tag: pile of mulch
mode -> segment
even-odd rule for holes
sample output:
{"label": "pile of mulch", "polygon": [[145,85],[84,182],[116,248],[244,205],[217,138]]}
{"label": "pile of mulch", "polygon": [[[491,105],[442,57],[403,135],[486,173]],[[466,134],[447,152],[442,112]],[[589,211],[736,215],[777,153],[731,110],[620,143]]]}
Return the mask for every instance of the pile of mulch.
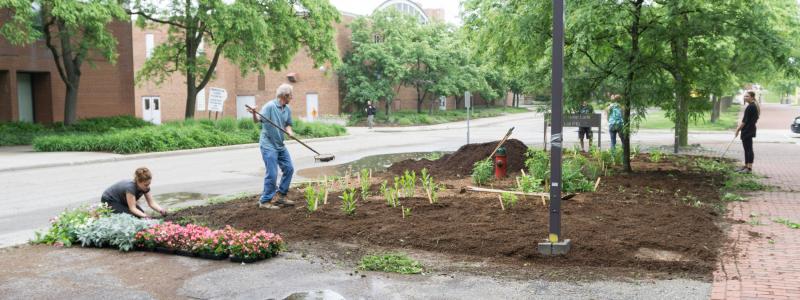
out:
{"label": "pile of mulch", "polygon": [[[454,153],[445,155],[434,161],[426,159],[416,160],[410,159],[393,164],[386,172],[394,174],[401,174],[406,170],[413,170],[419,173],[423,168],[427,168],[431,175],[437,178],[458,178],[467,177],[471,174],[475,162],[485,159],[490,155],[500,141],[496,141],[478,144],[468,144],[461,147]],[[503,144],[506,149],[507,161],[507,173],[512,174],[519,173],[524,168],[525,156],[528,147],[518,139],[510,139]]]}
{"label": "pile of mulch", "polygon": [[[300,206],[305,202],[301,192],[290,192],[290,198],[299,204],[296,209],[265,210],[256,208],[257,196],[225,203],[182,210],[169,218],[176,220],[185,217],[204,222],[213,227],[228,225],[247,230],[267,230],[279,233],[290,243],[302,241],[319,242],[341,242],[402,249],[407,248],[473,257],[479,260],[497,262],[518,269],[529,263],[533,269],[538,265],[588,267],[610,270],[622,269],[629,270],[620,273],[645,271],[708,278],[714,270],[725,235],[718,225],[723,216],[713,206],[720,204],[720,180],[715,175],[676,170],[671,162],[641,164],[637,163],[636,174],[620,173],[604,178],[597,192],[580,194],[571,200],[562,202],[562,236],[573,241],[572,249],[567,256],[556,258],[543,257],[536,251],[536,244],[548,236],[548,209],[537,197],[521,198],[516,206],[502,211],[496,194],[465,192],[461,187],[471,184],[468,178],[440,180],[447,188],[440,192],[439,202],[431,205],[421,190],[417,189],[417,197],[400,199],[402,206],[411,209],[410,215],[403,219],[401,209],[388,207],[374,184],[371,189],[372,196],[358,200],[356,215],[348,216],[341,211],[340,191],[329,194],[329,203],[312,214]],[[492,182],[495,188],[511,188],[513,181],[509,180]],[[433,164],[435,172],[445,165]],[[666,258],[653,257],[657,254],[667,253]]]}

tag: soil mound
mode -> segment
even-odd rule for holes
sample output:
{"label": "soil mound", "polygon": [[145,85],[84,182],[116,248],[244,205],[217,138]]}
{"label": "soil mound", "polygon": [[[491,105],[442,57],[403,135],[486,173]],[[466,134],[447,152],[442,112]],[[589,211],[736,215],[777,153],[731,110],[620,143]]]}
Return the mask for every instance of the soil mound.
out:
{"label": "soil mound", "polygon": [[[468,144],[461,147],[454,153],[445,155],[439,159],[431,161],[427,159],[417,160],[410,159],[396,163],[388,168],[387,172],[394,174],[401,174],[405,170],[414,170],[418,172],[423,168],[427,168],[432,175],[441,178],[447,178],[466,177],[470,175],[475,162],[487,158],[498,144],[500,140],[496,141],[478,144]],[[506,141],[504,145],[507,155],[507,169],[508,173],[517,173],[524,168],[525,154],[527,150],[527,146],[519,140],[515,139],[511,139]]]}

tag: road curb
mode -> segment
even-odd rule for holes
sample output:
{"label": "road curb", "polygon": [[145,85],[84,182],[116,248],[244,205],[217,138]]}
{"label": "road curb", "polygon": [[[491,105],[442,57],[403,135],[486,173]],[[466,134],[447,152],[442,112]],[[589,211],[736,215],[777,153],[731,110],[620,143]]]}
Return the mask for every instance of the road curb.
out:
{"label": "road curb", "polygon": [[[16,171],[37,169],[67,166],[74,166],[92,164],[150,158],[154,158],[196,154],[253,148],[258,147],[259,143],[242,144],[216,147],[189,149],[170,151],[123,155],[122,156],[106,158],[53,163],[49,163],[0,169],[0,173]],[[340,136],[308,139],[304,140],[306,142],[314,142],[325,141],[348,137],[349,134]],[[298,142],[293,140],[287,140],[285,144],[294,144]]]}

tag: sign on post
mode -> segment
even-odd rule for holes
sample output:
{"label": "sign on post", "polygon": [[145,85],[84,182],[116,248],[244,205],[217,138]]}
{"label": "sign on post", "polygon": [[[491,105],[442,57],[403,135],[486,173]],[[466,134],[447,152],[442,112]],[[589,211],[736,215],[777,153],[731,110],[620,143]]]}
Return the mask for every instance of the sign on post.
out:
{"label": "sign on post", "polygon": [[210,113],[211,111],[218,112],[222,112],[223,110],[224,103],[227,98],[227,93],[225,89],[219,88],[213,88],[213,87],[209,89],[208,105],[208,109]]}

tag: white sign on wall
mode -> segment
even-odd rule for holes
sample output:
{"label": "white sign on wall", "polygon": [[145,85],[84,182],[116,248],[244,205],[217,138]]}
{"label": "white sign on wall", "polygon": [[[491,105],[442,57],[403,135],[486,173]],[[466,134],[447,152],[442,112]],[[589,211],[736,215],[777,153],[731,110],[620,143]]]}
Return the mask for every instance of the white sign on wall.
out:
{"label": "white sign on wall", "polygon": [[209,89],[208,106],[208,110],[216,112],[222,112],[224,103],[227,98],[227,93],[225,89],[219,88],[213,88],[213,87]]}
{"label": "white sign on wall", "polygon": [[464,100],[465,108],[470,108],[471,106],[471,93],[467,91],[468,92],[465,92]]}

